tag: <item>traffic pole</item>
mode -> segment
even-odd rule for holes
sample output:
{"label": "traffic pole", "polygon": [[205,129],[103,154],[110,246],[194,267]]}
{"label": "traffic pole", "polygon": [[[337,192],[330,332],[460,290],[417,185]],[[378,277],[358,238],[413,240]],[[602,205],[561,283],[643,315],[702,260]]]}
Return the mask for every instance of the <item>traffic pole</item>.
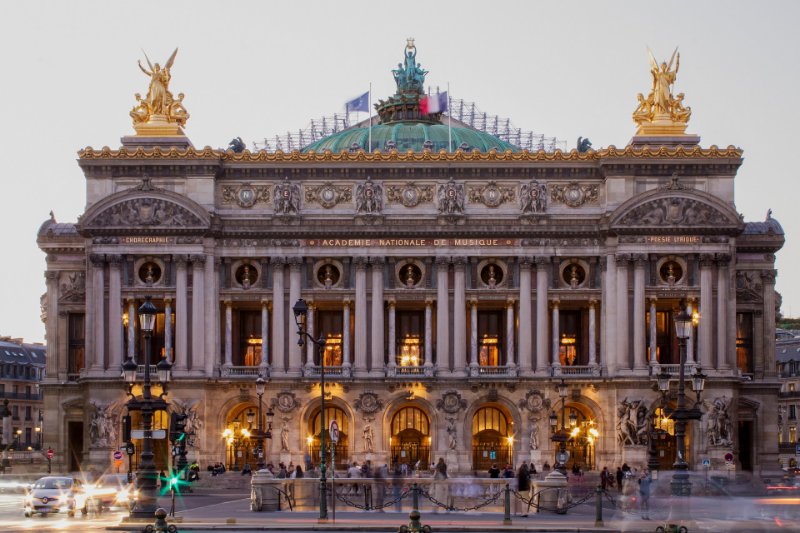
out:
{"label": "traffic pole", "polygon": [[505,484],[504,503],[504,512],[503,525],[511,525],[512,521],[510,511],[510,488],[508,483]]}
{"label": "traffic pole", "polygon": [[595,527],[604,527],[603,517],[602,512],[602,500],[603,490],[599,484],[596,488],[596,508]]}

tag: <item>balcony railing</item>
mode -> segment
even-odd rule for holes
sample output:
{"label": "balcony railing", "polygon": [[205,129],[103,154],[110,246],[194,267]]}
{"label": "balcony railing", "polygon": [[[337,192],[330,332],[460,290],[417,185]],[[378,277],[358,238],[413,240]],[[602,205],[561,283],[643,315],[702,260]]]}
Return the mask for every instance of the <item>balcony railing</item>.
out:
{"label": "balcony railing", "polygon": [[7,399],[22,400],[38,401],[42,399],[42,393],[8,392],[0,392],[0,399],[7,398]]}
{"label": "balcony railing", "polygon": [[403,366],[391,365],[386,367],[386,377],[391,378],[397,377],[402,378],[408,377],[421,378],[431,378],[435,376],[435,370],[432,365],[424,366]]}
{"label": "balcony railing", "polygon": [[564,365],[560,366],[552,366],[552,377],[562,377],[566,378],[573,377],[601,377],[601,367],[598,365]]}
{"label": "balcony railing", "polygon": [[517,377],[518,370],[515,365],[483,366],[477,365],[469,367],[469,376],[474,378],[481,377],[485,377],[490,378],[494,377],[498,378],[513,377]]}
{"label": "balcony railing", "polygon": [[[325,376],[349,378],[351,375],[351,367],[347,366],[324,366]],[[311,377],[318,378],[322,372],[322,367],[319,365],[308,365],[303,367],[302,371],[303,373],[303,377]]]}
{"label": "balcony railing", "polygon": [[227,378],[256,378],[260,376],[265,378],[269,377],[269,368],[257,366],[227,366],[223,365],[220,369],[220,376]]}
{"label": "balcony railing", "polygon": [[794,390],[796,391],[782,391],[778,393],[778,397],[781,398],[800,398],[800,391]]}
{"label": "balcony railing", "polygon": [[779,446],[779,453],[784,453],[795,454],[796,448],[796,444],[798,443],[787,442],[789,443],[780,443]]}

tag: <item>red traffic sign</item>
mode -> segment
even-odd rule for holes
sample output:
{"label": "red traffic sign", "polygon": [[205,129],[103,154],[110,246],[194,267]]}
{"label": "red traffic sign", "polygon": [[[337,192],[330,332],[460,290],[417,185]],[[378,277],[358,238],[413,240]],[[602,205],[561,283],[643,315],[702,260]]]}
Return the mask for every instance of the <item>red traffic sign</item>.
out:
{"label": "red traffic sign", "polygon": [[55,454],[54,450],[51,448],[49,448],[46,453],[48,459],[53,459]]}
{"label": "red traffic sign", "polygon": [[113,456],[114,459],[117,460],[121,460],[123,457],[123,455],[121,451],[117,450],[118,451],[114,451]]}
{"label": "red traffic sign", "polygon": [[724,456],[725,461],[728,463],[732,463],[734,459],[734,455],[730,452],[727,452]]}

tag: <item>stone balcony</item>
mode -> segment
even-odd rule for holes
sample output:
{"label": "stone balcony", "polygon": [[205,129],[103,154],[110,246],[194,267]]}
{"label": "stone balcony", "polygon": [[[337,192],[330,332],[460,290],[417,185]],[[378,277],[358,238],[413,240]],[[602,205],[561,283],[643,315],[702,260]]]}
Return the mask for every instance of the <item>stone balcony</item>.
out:
{"label": "stone balcony", "polygon": [[[324,374],[326,377],[341,378],[351,378],[351,366],[324,366]],[[307,365],[302,368],[302,374],[304,378],[318,378],[321,376],[323,367],[319,365]]]}
{"label": "stone balcony", "polygon": [[602,368],[596,364],[594,365],[555,365],[551,366],[551,377],[568,379],[571,378],[601,377],[602,373]]}

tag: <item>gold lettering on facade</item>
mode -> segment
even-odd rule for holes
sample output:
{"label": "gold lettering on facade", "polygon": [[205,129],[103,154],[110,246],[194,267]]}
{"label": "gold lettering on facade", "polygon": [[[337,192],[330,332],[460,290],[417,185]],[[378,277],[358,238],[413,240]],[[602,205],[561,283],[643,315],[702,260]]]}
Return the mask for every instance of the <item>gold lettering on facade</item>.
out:
{"label": "gold lettering on facade", "polygon": [[304,241],[306,246],[314,246],[326,248],[378,247],[387,248],[447,247],[476,248],[487,247],[512,246],[519,245],[519,239],[478,238],[440,239],[418,238],[387,238],[369,239],[324,238]]}
{"label": "gold lettering on facade", "polygon": [[175,244],[175,237],[149,236],[129,236],[127,237],[120,237],[120,244]]}
{"label": "gold lettering on facade", "polygon": [[702,237],[694,235],[682,236],[664,235],[662,236],[647,236],[645,241],[649,244],[698,244],[702,243]]}

